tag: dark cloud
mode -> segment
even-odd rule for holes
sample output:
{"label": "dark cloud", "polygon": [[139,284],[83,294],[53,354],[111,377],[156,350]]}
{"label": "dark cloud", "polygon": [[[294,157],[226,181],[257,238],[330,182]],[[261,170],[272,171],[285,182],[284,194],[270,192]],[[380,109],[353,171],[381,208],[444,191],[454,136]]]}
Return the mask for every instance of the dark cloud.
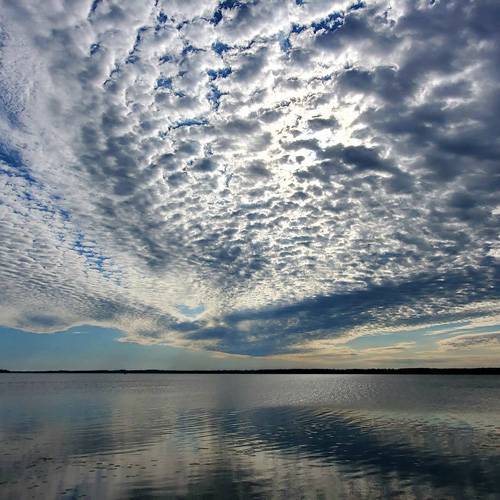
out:
{"label": "dark cloud", "polygon": [[338,121],[333,117],[329,118],[314,118],[310,119],[307,123],[311,130],[316,131],[326,129],[334,129],[338,127]]}
{"label": "dark cloud", "polygon": [[439,341],[439,345],[446,350],[460,349],[464,349],[478,347],[494,347],[500,343],[500,333],[492,332],[487,333],[467,334],[456,336]]}
{"label": "dark cloud", "polygon": [[[325,331],[330,338],[341,337],[353,329],[372,325],[374,329],[382,327],[398,329],[432,321],[447,322],[470,316],[459,311],[458,307],[497,298],[500,291],[500,267],[494,266],[437,276],[420,276],[413,280],[394,284],[379,285],[373,284],[362,290],[341,294],[324,295],[288,305],[252,311],[242,311],[224,317],[224,327],[197,330],[189,335],[195,339],[209,338],[218,340],[217,348],[229,352],[257,355],[292,352],[300,345],[299,351],[303,352],[305,343],[325,338]],[[386,255],[385,259],[396,258],[405,259],[402,255]],[[402,313],[403,309],[411,311],[409,315]],[[477,343],[481,342],[480,338],[473,337]],[[252,337],[252,342],[248,342],[248,337]],[[485,342],[493,337],[486,337]]]}

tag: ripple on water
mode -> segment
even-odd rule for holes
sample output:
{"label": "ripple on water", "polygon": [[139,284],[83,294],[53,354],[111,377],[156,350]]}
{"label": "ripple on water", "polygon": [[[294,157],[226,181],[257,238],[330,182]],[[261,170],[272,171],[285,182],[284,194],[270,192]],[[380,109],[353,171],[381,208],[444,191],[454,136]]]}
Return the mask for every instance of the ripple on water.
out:
{"label": "ripple on water", "polygon": [[7,387],[0,378],[0,435],[3,445],[0,454],[0,497],[5,498],[79,498],[151,498],[164,496],[230,498],[334,497],[349,498],[388,497],[457,498],[493,498],[500,490],[500,378],[439,378],[433,382],[401,377],[283,377],[279,376],[205,377],[135,377],[129,382],[112,377],[89,380],[85,375],[60,383],[23,378],[23,382]]}

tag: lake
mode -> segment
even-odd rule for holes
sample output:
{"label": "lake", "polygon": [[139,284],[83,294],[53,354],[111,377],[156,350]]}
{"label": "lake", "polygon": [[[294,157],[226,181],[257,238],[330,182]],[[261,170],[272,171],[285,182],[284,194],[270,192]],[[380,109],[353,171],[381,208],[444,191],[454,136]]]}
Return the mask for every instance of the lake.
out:
{"label": "lake", "polygon": [[103,499],[202,498],[346,498],[445,498],[462,499],[500,498],[500,376],[420,375],[368,375],[74,374],[0,374],[0,499]]}

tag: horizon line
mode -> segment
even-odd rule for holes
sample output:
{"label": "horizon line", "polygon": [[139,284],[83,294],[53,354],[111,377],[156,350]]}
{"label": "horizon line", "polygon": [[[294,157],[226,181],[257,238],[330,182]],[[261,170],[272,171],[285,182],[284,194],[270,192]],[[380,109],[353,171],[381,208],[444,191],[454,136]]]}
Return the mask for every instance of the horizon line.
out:
{"label": "horizon line", "polygon": [[205,370],[145,369],[96,369],[82,370],[78,369],[72,370],[59,369],[51,370],[16,370],[0,369],[0,373],[31,374],[37,373],[58,374],[64,373],[70,374],[74,373],[87,374],[107,373],[112,374],[224,374],[491,374],[500,375],[500,367],[484,367],[466,368],[462,367],[450,368],[437,368],[416,367],[412,368],[350,368],[346,369],[324,368],[290,368],[268,369],[237,369]]}

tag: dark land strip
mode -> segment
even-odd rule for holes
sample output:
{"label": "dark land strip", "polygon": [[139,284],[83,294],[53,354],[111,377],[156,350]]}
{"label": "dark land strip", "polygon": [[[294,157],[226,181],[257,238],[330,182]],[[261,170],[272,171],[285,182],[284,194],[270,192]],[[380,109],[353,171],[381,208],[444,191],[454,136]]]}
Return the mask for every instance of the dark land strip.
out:
{"label": "dark land strip", "polygon": [[26,373],[85,374],[96,374],[100,373],[107,374],[279,374],[323,374],[327,375],[344,374],[370,374],[375,375],[379,374],[410,375],[500,375],[500,367],[486,367],[482,368],[400,368],[340,369],[303,369],[299,368],[281,369],[217,370],[165,370],[159,369],[131,370],[126,369],[112,370],[12,370],[0,369],[0,373]]}

